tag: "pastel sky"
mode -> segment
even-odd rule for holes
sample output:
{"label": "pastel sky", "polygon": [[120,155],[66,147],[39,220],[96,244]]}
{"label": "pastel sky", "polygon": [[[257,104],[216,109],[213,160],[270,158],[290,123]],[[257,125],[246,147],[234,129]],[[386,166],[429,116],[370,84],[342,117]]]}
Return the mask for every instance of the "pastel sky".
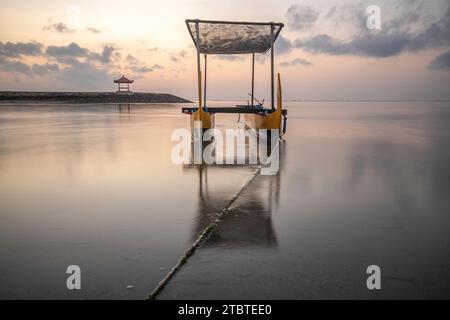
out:
{"label": "pastel sky", "polygon": [[[131,90],[147,92],[166,92],[192,99],[196,98],[196,68],[195,51],[184,21],[188,18],[216,20],[270,21],[283,22],[285,26],[276,45],[276,72],[281,72],[285,99],[450,99],[450,0],[372,0],[368,1],[282,0],[130,0],[124,1],[104,0],[38,0],[0,0],[0,90],[57,91],[112,91],[116,89],[112,81],[123,74],[135,80]],[[210,56],[208,68],[208,96],[212,99],[246,99],[250,86],[251,56]],[[268,56],[257,56],[256,77],[256,96],[268,99],[270,70]],[[381,30],[370,30],[366,24],[368,17],[366,10],[369,5],[376,5],[380,8]]]}

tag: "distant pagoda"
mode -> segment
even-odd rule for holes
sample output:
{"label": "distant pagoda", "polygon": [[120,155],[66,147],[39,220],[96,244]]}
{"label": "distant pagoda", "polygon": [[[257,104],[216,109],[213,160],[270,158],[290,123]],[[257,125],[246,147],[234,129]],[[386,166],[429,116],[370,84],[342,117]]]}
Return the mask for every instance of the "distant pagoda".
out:
{"label": "distant pagoda", "polygon": [[116,80],[113,82],[118,84],[118,88],[117,92],[130,92],[130,84],[134,82],[134,80],[131,80],[122,75],[122,77]]}

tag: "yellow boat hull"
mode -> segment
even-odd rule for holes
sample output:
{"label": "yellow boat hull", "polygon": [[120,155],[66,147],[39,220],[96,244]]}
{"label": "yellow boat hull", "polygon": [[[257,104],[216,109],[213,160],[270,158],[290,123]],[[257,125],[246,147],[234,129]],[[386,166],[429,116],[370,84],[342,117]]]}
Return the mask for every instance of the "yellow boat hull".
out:
{"label": "yellow boat hull", "polygon": [[281,129],[281,121],[282,117],[281,110],[277,110],[268,115],[250,114],[244,114],[244,121],[247,126],[254,129],[269,129],[267,130],[276,129]]}
{"label": "yellow boat hull", "polygon": [[202,123],[202,129],[205,130],[209,129],[214,128],[215,124],[215,115],[207,112],[202,108],[202,92],[201,88],[202,80],[202,75],[200,71],[199,75],[198,84],[198,98],[199,96],[198,105],[198,109],[190,115],[190,123],[191,129],[192,131],[195,127],[194,123],[197,121],[201,121]]}
{"label": "yellow boat hull", "polygon": [[[277,106],[275,110],[270,113],[264,114],[244,114],[244,121],[247,126],[254,129],[281,130],[282,122],[282,95],[280,74],[278,74],[277,83]],[[215,124],[215,114],[205,111],[202,107],[201,78],[201,74],[200,72],[199,87],[199,101],[197,110],[192,113],[190,117],[190,123],[191,129],[195,129],[195,121],[201,121],[203,130],[214,128]]]}
{"label": "yellow boat hull", "polygon": [[277,106],[276,110],[269,114],[264,115],[256,114],[244,114],[244,121],[247,126],[256,130],[261,129],[273,130],[276,129],[281,130],[282,110],[282,98],[281,83],[280,74],[278,74],[277,83]]}
{"label": "yellow boat hull", "polygon": [[194,122],[197,121],[201,121],[202,123],[202,129],[206,130],[207,129],[214,128],[215,124],[215,114],[210,113],[203,111],[205,110],[198,109],[197,111],[193,112],[191,116],[190,117],[190,121],[191,129],[195,128],[194,127]]}

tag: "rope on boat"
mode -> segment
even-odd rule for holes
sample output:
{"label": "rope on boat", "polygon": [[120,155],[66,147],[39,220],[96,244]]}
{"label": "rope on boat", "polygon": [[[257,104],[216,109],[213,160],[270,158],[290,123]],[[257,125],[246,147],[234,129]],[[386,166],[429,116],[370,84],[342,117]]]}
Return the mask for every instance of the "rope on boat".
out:
{"label": "rope on boat", "polygon": [[155,289],[146,297],[146,300],[154,300],[168,283],[171,279],[180,269],[187,261],[189,257],[193,255],[198,246],[207,240],[212,233],[223,219],[230,211],[233,205],[240,196],[248,190],[248,189],[258,177],[261,171],[262,165],[259,165],[258,167],[250,178],[244,185],[229,201],[225,208],[220,212],[215,214],[215,220],[202,230],[199,235],[189,248],[188,248],[180,258],[177,263],[163,279],[159,283]]}

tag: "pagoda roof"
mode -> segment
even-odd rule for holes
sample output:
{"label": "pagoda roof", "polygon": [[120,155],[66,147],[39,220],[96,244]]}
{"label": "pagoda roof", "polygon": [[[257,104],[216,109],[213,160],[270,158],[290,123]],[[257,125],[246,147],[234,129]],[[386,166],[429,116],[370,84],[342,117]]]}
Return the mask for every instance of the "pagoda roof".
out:
{"label": "pagoda roof", "polygon": [[127,78],[123,75],[122,76],[122,77],[116,80],[114,80],[114,83],[133,83],[134,81],[135,80],[131,80]]}

